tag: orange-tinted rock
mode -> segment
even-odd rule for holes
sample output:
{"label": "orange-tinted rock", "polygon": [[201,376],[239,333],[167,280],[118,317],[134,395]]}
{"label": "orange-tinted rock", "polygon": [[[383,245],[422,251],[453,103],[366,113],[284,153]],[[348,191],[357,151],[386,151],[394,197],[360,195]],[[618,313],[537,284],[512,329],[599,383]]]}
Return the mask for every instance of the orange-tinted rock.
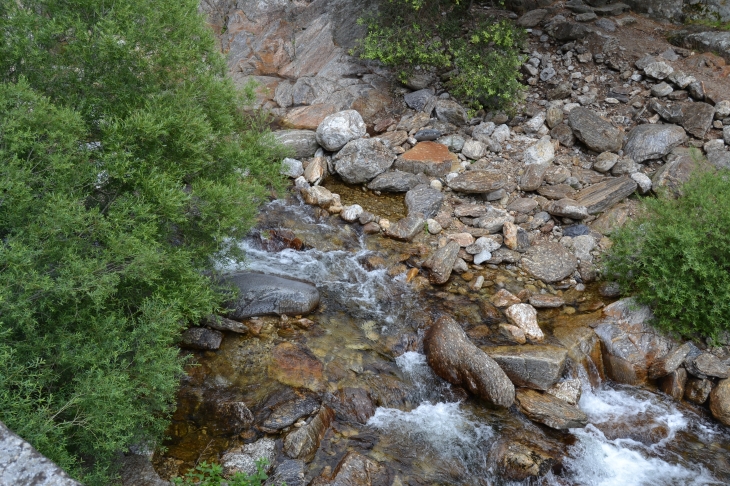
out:
{"label": "orange-tinted rock", "polygon": [[416,144],[413,148],[401,155],[395,163],[395,168],[404,171],[414,173],[424,173],[430,176],[443,176],[450,172],[453,164],[458,164],[458,157],[449,151],[447,146],[442,144],[430,141],[425,141]]}
{"label": "orange-tinted rock", "polygon": [[323,364],[308,349],[297,346],[291,343],[286,342],[278,345],[272,350],[272,358],[269,368],[270,375],[282,383],[288,385],[296,387],[304,387],[313,390],[321,390],[323,386]]}
{"label": "orange-tinted rock", "polygon": [[336,107],[330,104],[315,104],[313,105],[296,108],[289,112],[281,121],[282,126],[293,129],[303,129],[316,130],[320,123],[328,116],[336,112]]}
{"label": "orange-tinted rock", "polygon": [[369,123],[373,121],[376,115],[383,111],[390,103],[392,101],[386,94],[371,90],[364,96],[358,98],[351,104],[351,109],[358,111],[364,120]]}

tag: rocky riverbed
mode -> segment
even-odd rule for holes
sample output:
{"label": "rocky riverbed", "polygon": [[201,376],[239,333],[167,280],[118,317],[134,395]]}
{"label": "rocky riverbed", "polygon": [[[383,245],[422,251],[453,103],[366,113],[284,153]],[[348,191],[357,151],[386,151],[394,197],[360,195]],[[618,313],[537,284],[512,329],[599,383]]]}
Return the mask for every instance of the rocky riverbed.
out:
{"label": "rocky riverbed", "polygon": [[254,2],[205,4],[237,82],[253,78],[262,83],[258,104],[278,116],[278,139],[292,148],[293,157],[282,162],[282,172],[293,179],[291,193],[265,207],[256,230],[241,243],[249,258],[244,267],[219,262],[243,295],[230,312],[187,332],[183,343],[198,363],[184,380],[166,451],[154,457],[155,470],[167,479],[206,459],[221,462],[228,471],[250,471],[254,460],[264,456],[271,462],[272,484],[576,484],[726,484],[730,478],[730,349],[678,342],[650,328],[651,311],[619,298],[613,284],[598,281],[602,253],[611,246],[611,233],[633,216],[639,199],[665,188],[675,193],[693,171],[730,166],[730,86],[723,56],[703,52],[697,34],[634,13],[623,3],[567,1],[524,7],[518,14],[474,6],[474,14],[512,17],[530,33],[523,70],[527,99],[513,116],[498,112],[471,113],[450,97],[436,73],[425,72],[401,86],[385,70],[347,56],[357,30],[342,32],[353,18],[343,2]]}

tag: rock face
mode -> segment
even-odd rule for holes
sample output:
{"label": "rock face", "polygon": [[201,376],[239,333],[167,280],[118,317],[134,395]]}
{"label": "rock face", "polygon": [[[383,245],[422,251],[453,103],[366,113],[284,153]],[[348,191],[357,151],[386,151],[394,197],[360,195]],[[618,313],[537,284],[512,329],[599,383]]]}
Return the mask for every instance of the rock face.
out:
{"label": "rock face", "polygon": [[725,425],[730,426],[730,379],[725,379],[720,381],[710,394],[710,409],[714,417]]}
{"label": "rock face", "polygon": [[311,130],[282,130],[274,133],[274,135],[281,144],[293,151],[293,156],[298,159],[309,157],[314,155],[319,146],[316,139],[316,133]]}
{"label": "rock face", "polygon": [[302,315],[311,313],[317,306],[320,298],[319,293],[314,285],[301,281],[275,276],[246,272],[230,275],[225,281],[234,285],[239,289],[239,298],[228,306],[234,308],[229,317],[240,320],[255,316],[268,315]]}
{"label": "rock face", "polygon": [[529,389],[518,389],[516,395],[516,400],[519,406],[520,411],[526,415],[529,419],[559,430],[566,430],[572,428],[581,428],[587,425],[588,419],[584,412],[572,405],[558,398],[548,394]]}
{"label": "rock face", "polygon": [[631,299],[622,299],[607,306],[603,312],[605,319],[594,329],[600,339],[604,350],[604,363],[607,375],[616,382],[634,385],[639,385],[645,383],[648,377],[648,370],[655,361],[668,353],[671,348],[672,342],[667,338],[656,331],[648,322],[653,317],[649,308],[637,304]]}
{"label": "rock face", "polygon": [[561,347],[549,345],[522,345],[518,346],[481,347],[485,352],[500,365],[515,386],[545,391],[559,381],[565,369],[567,357],[567,350]]}
{"label": "rock face", "polygon": [[450,152],[447,146],[436,142],[425,141],[417,143],[414,147],[398,157],[394,167],[399,170],[416,174],[426,174],[427,176],[438,177],[444,176],[450,172],[453,164],[458,161],[458,157],[454,154]]}
{"label": "rock face", "polygon": [[439,285],[447,282],[450,276],[458,255],[461,246],[456,241],[449,241],[446,245],[439,249],[423,263],[423,267],[430,270],[429,279],[431,283]]}
{"label": "rock face", "polygon": [[531,274],[535,277],[547,282],[555,282],[563,279],[569,276],[577,269],[578,263],[574,255],[561,244],[552,242],[546,242],[534,246],[527,250],[522,259],[523,267]]}
{"label": "rock face", "polygon": [[470,341],[460,326],[450,317],[444,316],[428,329],[424,342],[424,349],[429,364],[436,374],[452,384],[466,388],[470,392],[499,406],[508,407],[514,402],[514,386],[499,365]]}
{"label": "rock face", "polygon": [[336,170],[343,180],[351,184],[360,184],[371,180],[391,167],[395,157],[382,142],[376,139],[366,139],[360,138],[347,143],[333,158]]}
{"label": "rock face", "polygon": [[366,133],[366,126],[360,114],[354,110],[347,110],[327,116],[317,128],[316,135],[317,142],[328,151],[335,151],[339,150],[351,141],[363,137]]}
{"label": "rock face", "polygon": [[620,150],[623,145],[623,133],[589,109],[580,107],[572,110],[568,117],[569,124],[577,138],[583,142],[589,148],[597,152],[614,152]]}
{"label": "rock face", "polygon": [[15,434],[0,421],[0,484],[7,485],[59,486],[82,486],[72,479],[62,470],[51,461],[35,450],[31,445]]}
{"label": "rock face", "polygon": [[181,337],[181,346],[188,349],[207,350],[217,350],[220,346],[224,335],[219,331],[198,327],[194,327],[186,330]]}
{"label": "rock face", "polygon": [[480,170],[472,170],[459,175],[448,182],[448,186],[455,191],[465,193],[490,193],[504,187],[505,181],[503,176],[488,171]]}
{"label": "rock face", "polygon": [[637,126],[629,133],[627,142],[624,151],[627,156],[639,163],[647,160],[658,159],[670,153],[673,148],[683,143],[687,140],[687,136],[685,132],[681,127],[674,125],[656,125],[646,124]]}
{"label": "rock face", "polygon": [[426,219],[431,218],[436,215],[439,211],[443,202],[444,198],[443,194],[429,185],[421,184],[408,191],[405,197],[405,201],[409,214],[421,213]]}

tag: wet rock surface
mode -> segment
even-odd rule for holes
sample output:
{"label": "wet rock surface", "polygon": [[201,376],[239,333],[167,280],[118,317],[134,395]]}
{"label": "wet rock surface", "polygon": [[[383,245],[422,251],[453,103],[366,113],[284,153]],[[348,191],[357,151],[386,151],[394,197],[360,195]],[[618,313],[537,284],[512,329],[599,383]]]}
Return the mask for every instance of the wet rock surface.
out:
{"label": "wet rock surface", "polygon": [[280,277],[246,272],[227,277],[226,281],[236,286],[239,291],[238,300],[232,303],[233,310],[229,316],[234,319],[242,319],[250,317],[270,314],[285,315],[307,314],[315,309],[320,299],[319,292],[312,284]]}
{"label": "wet rock surface", "polygon": [[588,422],[588,417],[579,409],[558,398],[548,394],[528,389],[518,389],[516,393],[516,400],[520,410],[523,413],[532,420],[543,424],[555,429],[564,430],[575,428],[585,427]]}

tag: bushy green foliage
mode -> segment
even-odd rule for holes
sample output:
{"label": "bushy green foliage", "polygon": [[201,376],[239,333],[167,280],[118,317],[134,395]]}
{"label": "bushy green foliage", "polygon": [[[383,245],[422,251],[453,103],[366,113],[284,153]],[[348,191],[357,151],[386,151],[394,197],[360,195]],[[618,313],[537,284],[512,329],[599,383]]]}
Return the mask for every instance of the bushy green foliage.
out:
{"label": "bushy green foliage", "polygon": [[245,100],[224,76],[224,64],[193,0],[148,2],[144,0],[27,0],[0,3],[0,306],[0,420],[85,484],[108,484],[114,475],[113,456],[133,444],[157,444],[166,428],[183,363],[174,345],[183,327],[216,310],[225,297],[211,285],[211,255],[236,256],[227,239],[241,237],[254,220],[257,207],[280,182],[275,162],[282,155],[268,135],[261,135],[261,120],[242,111]]}
{"label": "bushy green foliage", "polygon": [[469,2],[454,2],[450,0],[391,0],[382,4],[379,14],[359,21],[368,25],[368,32],[357,50],[361,57],[378,61],[398,68],[402,82],[415,72],[417,65],[423,69],[432,68],[448,78],[447,85],[452,95],[468,103],[473,109],[505,107],[515,101],[524,88],[519,81],[519,69],[525,59],[519,52],[525,38],[524,31],[508,20],[470,18],[468,14]]}
{"label": "bushy green foliage", "polygon": [[[261,486],[268,477],[265,471],[268,461],[262,458],[256,461],[256,466],[257,470],[253,475],[248,475],[241,472],[236,472],[230,479],[224,479],[222,474],[223,470],[220,465],[203,462],[187,473],[184,478],[177,477],[172,479],[173,484],[177,486],[220,486],[224,484],[228,486]],[[282,486],[286,486],[284,482]]]}
{"label": "bushy green foliage", "polygon": [[624,292],[636,295],[639,301],[650,305],[655,313],[657,326],[672,333],[692,337],[705,337],[715,340],[722,331],[730,331],[730,210],[730,171],[704,172],[697,174],[682,188],[683,196],[677,199],[666,197],[644,200],[641,218],[619,231],[607,263],[607,275],[611,278],[617,277]]}

